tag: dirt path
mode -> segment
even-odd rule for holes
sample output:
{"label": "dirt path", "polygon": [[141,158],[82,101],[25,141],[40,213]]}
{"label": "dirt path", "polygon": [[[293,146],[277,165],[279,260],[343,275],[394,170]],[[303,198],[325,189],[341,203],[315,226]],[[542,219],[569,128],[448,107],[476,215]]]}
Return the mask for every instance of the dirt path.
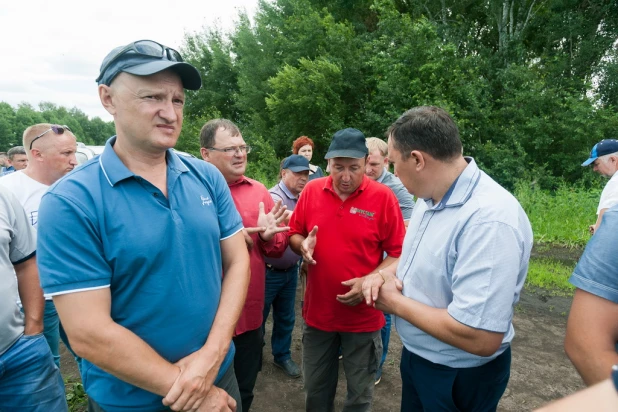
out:
{"label": "dirt path", "polygon": [[[512,349],[513,360],[511,378],[505,394],[500,404],[499,411],[525,411],[542,405],[551,400],[562,397],[582,388],[582,382],[565,355],[562,348],[567,314],[571,299],[530,292],[525,292],[517,309],[514,320],[516,335]],[[251,411],[256,412],[304,411],[304,396],[302,388],[302,379],[289,379],[273,365],[269,343],[264,350],[264,364],[255,389],[255,400]],[[382,382],[376,387],[373,410],[377,412],[400,411],[401,383],[398,366],[400,357],[401,342],[397,333],[393,328],[389,353],[384,369]],[[78,374],[74,361],[63,351],[62,370],[64,378],[70,377],[78,378]],[[336,402],[336,411],[342,409],[345,392],[345,379],[341,366]],[[300,361],[301,343],[300,329],[298,321],[293,336],[293,360]],[[267,343],[270,338],[271,320],[267,324]],[[297,316],[300,320],[300,305],[297,303]]]}

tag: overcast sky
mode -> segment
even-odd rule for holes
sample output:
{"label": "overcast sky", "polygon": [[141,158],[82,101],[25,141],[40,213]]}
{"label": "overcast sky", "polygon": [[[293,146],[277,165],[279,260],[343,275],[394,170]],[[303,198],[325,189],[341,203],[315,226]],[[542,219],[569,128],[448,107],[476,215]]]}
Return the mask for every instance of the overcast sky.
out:
{"label": "overcast sky", "polygon": [[244,9],[252,17],[257,6],[257,0],[226,0],[220,1],[196,0],[107,0],[102,2],[83,0],[13,0],[3,2],[0,6],[0,84],[0,100],[15,106],[21,102],[27,102],[37,107],[39,102],[48,101],[68,108],[77,107],[91,117],[98,116],[107,121],[112,120],[99,102],[95,80],[101,63],[106,54],[115,47],[141,39],[150,39],[179,50],[185,33],[201,32],[204,27],[216,24],[227,30],[232,28],[239,11]]}

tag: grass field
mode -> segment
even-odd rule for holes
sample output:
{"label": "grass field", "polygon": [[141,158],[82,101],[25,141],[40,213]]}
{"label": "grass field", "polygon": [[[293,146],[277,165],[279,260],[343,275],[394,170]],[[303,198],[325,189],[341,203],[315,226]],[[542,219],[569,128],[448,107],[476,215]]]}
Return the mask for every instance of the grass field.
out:
{"label": "grass field", "polygon": [[600,190],[587,190],[582,188],[562,186],[554,193],[533,188],[531,184],[519,183],[514,193],[529,217],[534,233],[535,243],[549,243],[572,247],[583,247],[590,238],[588,231],[588,226],[596,222],[596,210],[600,195]]}

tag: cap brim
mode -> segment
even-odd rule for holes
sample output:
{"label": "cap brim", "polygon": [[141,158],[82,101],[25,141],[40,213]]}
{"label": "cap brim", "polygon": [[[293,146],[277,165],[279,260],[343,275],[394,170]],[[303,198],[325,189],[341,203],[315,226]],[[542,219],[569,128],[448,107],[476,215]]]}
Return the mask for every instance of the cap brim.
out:
{"label": "cap brim", "polygon": [[177,62],[166,60],[157,60],[135,65],[127,68],[123,68],[121,71],[139,76],[148,76],[169,69],[175,71],[180,77],[184,88],[191,90],[196,90],[200,89],[202,83],[200,75],[196,68],[189,64],[184,62]]}
{"label": "cap brim", "polygon": [[288,167],[287,169],[292,171],[293,172],[299,172],[306,171],[310,171],[310,168],[303,166],[291,166],[293,167]]}
{"label": "cap brim", "polygon": [[592,157],[590,158],[581,164],[581,166],[588,166],[594,162],[598,157]]}
{"label": "cap brim", "polygon": [[356,159],[364,158],[369,154],[359,150],[351,150],[347,149],[345,150],[334,150],[329,152],[325,155],[324,159],[328,159],[340,157],[349,158],[358,158]]}

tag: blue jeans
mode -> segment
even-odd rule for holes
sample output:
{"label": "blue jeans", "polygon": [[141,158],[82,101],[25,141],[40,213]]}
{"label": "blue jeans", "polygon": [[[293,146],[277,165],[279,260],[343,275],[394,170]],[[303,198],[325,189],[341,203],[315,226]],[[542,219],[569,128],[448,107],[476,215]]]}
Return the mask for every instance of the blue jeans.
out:
{"label": "blue jeans", "polygon": [[0,410],[7,411],[40,412],[55,411],[61,412],[69,410],[65,399],[64,385],[59,370],[54,363],[49,347],[45,340],[43,334],[28,336],[23,336],[0,356]]}
{"label": "blue jeans", "polygon": [[44,321],[44,330],[43,332],[52,354],[54,362],[59,369],[60,366],[59,341],[60,340],[59,327],[59,318],[54,303],[50,300],[45,300]]}
{"label": "blue jeans", "polygon": [[291,351],[290,351],[292,336],[295,320],[295,298],[298,279],[298,263],[291,268],[285,271],[275,271],[267,267],[266,272],[265,300],[262,329],[265,330],[265,324],[269,314],[271,305],[273,308],[273,324],[271,340],[272,350],[274,361],[279,363],[291,358]]}
{"label": "blue jeans", "polygon": [[391,327],[391,314],[384,313],[385,318],[386,322],[385,326],[381,330],[381,336],[383,348],[382,356],[380,362],[379,369],[382,369],[384,363],[387,355],[390,337]]}
{"label": "blue jeans", "polygon": [[468,368],[453,368],[431,362],[410,352],[404,347],[402,353],[400,368],[402,380],[402,395],[401,412],[414,411],[449,411],[490,412],[496,411],[498,403],[506,388],[510,376],[511,354],[510,347],[495,359],[481,366]]}

